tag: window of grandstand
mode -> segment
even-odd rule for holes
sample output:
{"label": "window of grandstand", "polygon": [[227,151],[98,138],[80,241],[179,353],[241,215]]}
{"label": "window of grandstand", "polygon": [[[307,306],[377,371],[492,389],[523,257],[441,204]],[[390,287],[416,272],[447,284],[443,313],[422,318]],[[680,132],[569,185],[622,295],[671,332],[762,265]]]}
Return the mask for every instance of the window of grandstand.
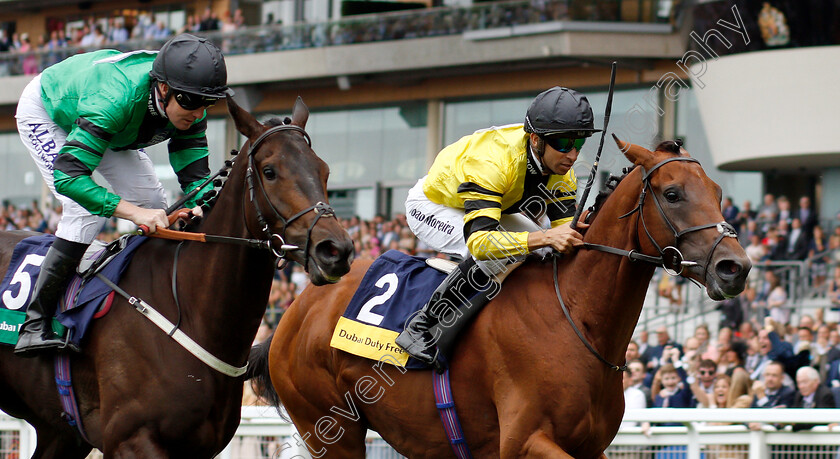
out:
{"label": "window of grandstand", "polygon": [[313,140],[313,147],[317,154],[330,165],[330,188],[336,188],[383,181],[416,181],[425,171],[426,133],[426,106],[422,104],[406,104],[401,106],[350,110],[318,111],[312,112],[306,127]]}

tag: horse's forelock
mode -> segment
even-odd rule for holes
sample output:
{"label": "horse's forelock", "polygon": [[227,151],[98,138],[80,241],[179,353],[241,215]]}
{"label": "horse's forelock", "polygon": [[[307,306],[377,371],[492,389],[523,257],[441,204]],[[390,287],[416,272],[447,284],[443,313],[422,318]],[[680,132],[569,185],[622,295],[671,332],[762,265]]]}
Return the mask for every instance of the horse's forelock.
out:
{"label": "horse's forelock", "polygon": [[269,127],[274,127],[282,125],[287,124],[284,120],[278,117],[272,117],[265,122],[265,125]]}
{"label": "horse's forelock", "polygon": [[670,153],[679,156],[682,154],[682,147],[683,143],[681,139],[672,140],[660,142],[653,151],[658,151]]}

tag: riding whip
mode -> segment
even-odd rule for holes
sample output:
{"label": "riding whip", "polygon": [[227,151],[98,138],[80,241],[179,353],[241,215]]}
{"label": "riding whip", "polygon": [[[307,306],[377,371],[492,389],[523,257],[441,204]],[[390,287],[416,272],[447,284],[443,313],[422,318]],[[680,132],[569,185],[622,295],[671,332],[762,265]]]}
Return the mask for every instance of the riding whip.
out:
{"label": "riding whip", "polygon": [[611,65],[611,74],[607,101],[605,110],[604,125],[598,150],[584,190],[579,205],[576,210],[574,217],[570,225],[571,229],[576,230],[578,221],[588,197],[590,190],[593,185],[604,143],[610,117],[614,90],[617,64],[614,60]]}

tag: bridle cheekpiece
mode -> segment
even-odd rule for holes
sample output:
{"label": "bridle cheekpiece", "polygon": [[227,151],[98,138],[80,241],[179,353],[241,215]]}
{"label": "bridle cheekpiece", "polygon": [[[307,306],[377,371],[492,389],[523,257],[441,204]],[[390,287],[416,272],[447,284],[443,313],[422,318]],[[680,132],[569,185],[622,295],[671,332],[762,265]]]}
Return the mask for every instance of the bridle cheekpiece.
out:
{"label": "bridle cheekpiece", "polygon": [[[302,127],[291,124],[281,124],[270,128],[264,132],[248,147],[248,165],[246,173],[246,179],[249,190],[249,197],[254,206],[257,220],[261,232],[268,237],[271,250],[278,259],[278,268],[282,268],[288,260],[287,251],[301,250],[298,246],[286,244],[285,235],[287,228],[298,219],[309,212],[313,211],[317,214],[308,228],[304,252],[304,268],[308,273],[309,250],[312,230],[321,217],[335,217],[335,210],[328,204],[320,201],[313,205],[298,212],[288,219],[285,219],[272,203],[267,194],[262,180],[256,170],[254,156],[257,149],[269,136],[281,131],[296,131],[303,135],[309,147],[311,148],[311,138]],[[282,233],[276,233],[271,231],[260,207],[259,202],[255,197],[255,190],[256,184],[274,215],[283,225]],[[273,245],[271,241],[275,241],[280,245]],[[254,180],[255,174],[259,179]]]}

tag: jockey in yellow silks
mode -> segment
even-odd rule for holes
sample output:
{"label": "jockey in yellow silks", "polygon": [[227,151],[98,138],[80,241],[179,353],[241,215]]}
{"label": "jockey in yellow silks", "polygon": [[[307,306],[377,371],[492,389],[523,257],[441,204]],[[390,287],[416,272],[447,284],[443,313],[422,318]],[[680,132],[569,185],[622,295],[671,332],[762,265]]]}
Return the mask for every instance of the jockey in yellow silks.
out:
{"label": "jockey in yellow silks", "polygon": [[409,192],[406,203],[407,223],[417,237],[432,249],[463,259],[435,291],[427,305],[407,323],[405,329],[395,341],[412,356],[429,364],[437,364],[438,342],[452,341],[471,315],[462,314],[464,308],[478,310],[498,291],[500,282],[530,253],[551,251],[569,252],[582,243],[582,236],[569,225],[575,213],[576,178],[572,168],[586,139],[595,133],[592,110],[586,97],[573,89],[554,87],[538,95],[527,110],[525,123],[484,129],[464,137],[443,149],[438,155],[427,176],[419,180]]}

